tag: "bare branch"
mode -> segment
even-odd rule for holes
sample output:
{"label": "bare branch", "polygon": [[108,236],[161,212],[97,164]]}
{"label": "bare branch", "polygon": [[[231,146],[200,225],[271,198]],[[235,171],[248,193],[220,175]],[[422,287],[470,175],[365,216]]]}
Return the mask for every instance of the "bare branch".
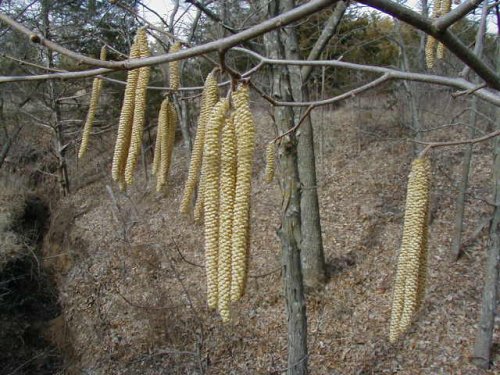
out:
{"label": "bare branch", "polygon": [[[317,41],[316,41],[307,58],[309,61],[313,60],[317,60],[331,38],[334,34],[347,8],[347,2],[343,1],[339,1],[336,6],[332,14],[323,26],[323,30],[320,35]],[[302,66],[301,73],[303,82],[306,82],[308,79],[312,70],[312,66]]]}
{"label": "bare branch", "polygon": [[[295,132],[310,114],[313,109],[318,106],[329,104],[346,99],[346,98],[353,97],[358,94],[371,89],[390,79],[390,74],[384,74],[383,76],[366,84],[362,86],[332,98],[324,100],[314,102],[310,102],[309,106],[295,126],[294,126],[284,133],[275,138],[272,142],[275,142],[287,135],[293,132]],[[278,106],[288,106],[295,102],[277,102],[273,103]]]}
{"label": "bare branch", "polygon": [[364,4],[370,6],[405,22],[431,35],[444,45],[461,60],[473,70],[490,86],[496,90],[500,90],[500,76],[477,56],[452,33],[448,29],[444,30],[438,30],[431,20],[404,6],[398,4],[389,0],[358,0]]}
{"label": "bare branch", "polygon": [[427,147],[421,152],[420,157],[424,156],[431,148],[440,147],[456,146],[458,145],[473,144],[480,143],[500,135],[500,129],[495,131],[487,134],[481,137],[476,138],[457,141],[435,142],[431,142],[410,140],[419,144],[427,145]]}
{"label": "bare branch", "polygon": [[[4,22],[16,30],[28,36],[32,42],[37,43],[71,58],[79,63],[106,68],[114,70],[125,70],[132,69],[144,66],[150,66],[193,57],[216,51],[224,51],[240,43],[296,21],[321,10],[337,2],[339,0],[311,0],[303,5],[280,15],[272,18],[250,28],[234,35],[174,53],[160,55],[142,59],[131,59],[118,62],[105,61],[88,57],[70,50],[45,38],[41,35],[33,32],[21,24],[15,21],[6,15],[0,13],[0,21]],[[108,71],[102,71],[98,74],[106,73]]]}
{"label": "bare branch", "polygon": [[[390,79],[398,79],[429,83],[452,87],[463,90],[473,90],[472,93],[484,100],[494,104],[500,106],[500,94],[486,89],[480,89],[476,91],[477,85],[461,78],[452,78],[429,74],[403,72],[395,69],[366,65],[351,63],[335,60],[317,61],[291,60],[271,59],[249,50],[237,47],[232,50],[234,50],[246,53],[260,60],[263,64],[284,65],[299,65],[322,66],[330,66],[382,74],[388,74]],[[295,106],[308,106],[317,102],[295,102]],[[279,101],[276,105],[283,105]]]}

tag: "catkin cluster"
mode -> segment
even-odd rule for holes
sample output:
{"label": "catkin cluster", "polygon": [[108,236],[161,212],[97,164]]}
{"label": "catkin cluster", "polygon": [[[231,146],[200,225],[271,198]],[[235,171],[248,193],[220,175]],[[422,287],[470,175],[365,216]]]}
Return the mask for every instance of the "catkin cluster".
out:
{"label": "catkin cluster", "polygon": [[[119,123],[117,140],[115,146],[112,168],[112,176],[115,181],[119,183],[122,189],[133,182],[133,175],[141,149],[145,116],[147,87],[150,75],[150,67],[143,67],[129,71],[125,91]],[[139,29],[136,36],[130,52],[130,58],[143,58],[151,56],[147,43],[147,36],[144,29]]]}
{"label": "catkin cluster", "polygon": [[[169,63],[169,78],[170,88],[173,90],[177,90],[180,86],[180,78],[179,61],[174,61]],[[174,53],[180,51],[181,47],[181,43],[180,42],[176,42],[170,47],[169,52],[170,53]]]}
{"label": "catkin cluster", "polygon": [[177,114],[174,106],[167,97],[162,103],[158,117],[158,123],[153,162],[152,170],[152,174],[156,176],[157,180],[156,189],[159,192],[166,184],[171,164],[175,138],[175,133],[177,125]]}
{"label": "catkin cluster", "polygon": [[[425,49],[425,57],[426,65],[428,69],[433,69],[435,62],[435,57],[437,40],[433,36],[428,36]],[[443,1],[445,2],[449,0],[436,0],[435,1],[433,11],[432,18],[437,18],[441,15],[442,5],[441,5]],[[451,7],[451,2],[450,5]]]}
{"label": "catkin cluster", "polygon": [[[83,131],[81,143],[78,155],[79,159],[83,157],[88,149],[88,145],[90,136],[92,130],[95,117],[96,113],[103,81],[99,78],[95,78],[93,81],[91,93],[89,109]],[[100,59],[104,61],[106,58],[106,47],[102,46],[100,54]]]}
{"label": "catkin cluster", "polygon": [[397,338],[409,328],[413,317],[421,305],[425,292],[427,269],[428,218],[429,210],[430,164],[428,158],[420,158],[413,161],[408,184],[402,243],[398,261],[393,297],[389,338],[391,342],[395,342]]}
{"label": "catkin cluster", "polygon": [[181,206],[181,212],[187,212],[200,171],[197,203],[194,208],[204,214],[205,260],[207,283],[207,300],[209,308],[218,309],[224,323],[230,320],[230,303],[239,300],[244,293],[246,279],[248,258],[251,183],[255,137],[255,132],[253,120],[249,105],[248,85],[243,84],[232,95],[232,112],[229,111],[230,103],[228,99],[220,99],[215,105],[211,104],[218,93],[216,79],[210,74],[205,85],[198,128],[188,177]]}

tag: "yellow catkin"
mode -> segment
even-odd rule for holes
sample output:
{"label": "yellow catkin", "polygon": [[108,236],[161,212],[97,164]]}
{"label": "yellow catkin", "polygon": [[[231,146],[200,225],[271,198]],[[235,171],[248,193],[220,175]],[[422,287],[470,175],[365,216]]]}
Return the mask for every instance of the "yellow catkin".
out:
{"label": "yellow catkin", "polygon": [[[83,157],[88,149],[88,145],[90,136],[92,130],[101,90],[102,90],[102,80],[99,78],[94,78],[91,93],[89,109],[84,126],[81,143],[78,155],[79,159]],[[102,61],[106,60],[106,48],[104,45],[101,49],[100,58]]]}
{"label": "yellow catkin", "polygon": [[274,142],[270,142],[267,146],[266,151],[266,162],[264,180],[267,184],[273,181],[275,170],[275,146]]}
{"label": "yellow catkin", "polygon": [[[425,224],[422,242],[421,249],[418,279],[418,283],[416,305],[416,312],[422,305],[425,295],[427,281],[428,255],[428,240],[429,226]],[[424,223],[428,224],[429,220],[429,200],[426,209],[426,216],[424,219]],[[430,164],[428,173],[430,174]]]}
{"label": "yellow catkin", "polygon": [[222,131],[221,142],[220,186],[219,193],[220,193],[219,228],[219,245],[218,268],[218,309],[223,321],[227,323],[230,319],[230,313],[231,269],[232,237],[232,228],[236,178],[236,144],[234,123],[232,117],[227,117]]}
{"label": "yellow catkin", "polygon": [[[141,150],[146,108],[147,86],[149,81],[151,68],[147,66],[139,68],[139,76],[138,76],[135,96],[132,129],[130,144],[125,171],[125,181],[127,185],[133,184],[133,175]],[[138,39],[140,50],[140,57],[145,58],[150,56],[150,51],[147,42],[147,36],[144,29],[138,29]]]}
{"label": "yellow catkin", "polygon": [[431,36],[428,36],[425,49],[425,57],[426,65],[428,69],[432,69],[434,67],[435,61],[435,47],[437,42],[435,38]]}
{"label": "yellow catkin", "polygon": [[229,104],[227,99],[221,99],[216,105],[206,126],[206,130],[204,148],[203,169],[205,182],[204,183],[204,192],[205,242],[205,264],[207,279],[207,300],[209,308],[216,308],[218,304],[218,250],[219,228],[219,185],[220,153],[219,136]]}
{"label": "yellow catkin", "polygon": [[234,119],[236,135],[237,153],[237,170],[235,200],[233,215],[232,254],[231,300],[236,301],[240,299],[244,293],[244,289],[246,280],[249,234],[250,201],[251,191],[251,183],[253,163],[253,156],[255,145],[255,129],[252,115],[249,106],[249,89],[247,84],[243,84],[233,93],[232,98],[234,106]]}
{"label": "yellow catkin", "polygon": [[[452,5],[452,1],[450,0],[441,0],[440,8],[440,16],[442,16],[450,12]],[[445,50],[444,46],[442,43],[438,43],[436,55],[437,60],[438,59],[443,59]]]}
{"label": "yellow catkin", "polygon": [[430,161],[424,157],[413,161],[408,183],[402,243],[398,261],[392,306],[389,338],[391,342],[395,342],[399,336],[409,328],[412,319],[417,309],[421,304],[424,292],[427,259],[428,223],[430,175]]}
{"label": "yellow catkin", "polygon": [[[425,48],[425,57],[426,65],[428,69],[432,69],[434,67],[436,56],[436,47],[437,41],[433,36],[428,36]],[[446,0],[436,0],[433,9],[432,18],[437,18],[440,16],[441,12],[442,1],[448,1]]]}
{"label": "yellow catkin", "polygon": [[[192,196],[198,182],[202,164],[203,152],[203,147],[205,135],[205,129],[206,123],[211,112],[218,99],[218,92],[217,81],[213,72],[211,72],[206,79],[202,96],[202,100],[196,135],[193,146],[188,175],[184,189],[180,207],[180,212],[185,213],[189,211]],[[200,197],[200,190],[198,194]]]}
{"label": "yellow catkin", "polygon": [[[173,90],[177,90],[180,86],[180,76],[179,61],[174,61],[169,63],[169,78],[170,88]],[[169,52],[170,53],[174,53],[180,51],[181,47],[181,43],[180,42],[176,42],[170,47]]]}
{"label": "yellow catkin", "polygon": [[[122,107],[119,122],[118,133],[114,153],[112,168],[112,179],[120,184],[120,189],[124,190],[124,172],[128,154],[134,109],[135,95],[137,81],[139,73],[139,69],[135,69],[128,72],[126,85]],[[131,48],[130,54],[129,58],[140,58],[140,48],[137,42],[137,35],[135,41]]]}
{"label": "yellow catkin", "polygon": [[168,102],[169,102],[168,98],[162,101],[160,109],[158,115],[158,122],[156,138],[155,143],[154,154],[152,168],[152,175],[156,175],[158,171],[160,165],[161,155],[161,144],[162,135],[167,131],[168,123],[167,125],[168,118],[167,114],[168,108]]}
{"label": "yellow catkin", "polygon": [[166,114],[167,118],[167,126],[164,133],[162,133],[161,148],[161,158],[158,178],[157,183],[157,191],[159,191],[165,186],[167,181],[171,163],[173,150],[174,146],[175,137],[175,133],[177,125],[177,115],[174,104],[168,101],[167,106],[167,110]]}
{"label": "yellow catkin", "polygon": [[199,181],[197,195],[195,204],[193,212],[193,218],[196,223],[200,223],[203,217],[204,203],[204,180],[203,175],[201,175]]}
{"label": "yellow catkin", "polygon": [[169,99],[167,98],[162,101],[160,109],[158,116],[158,122],[154,154],[152,169],[152,174],[157,176],[157,192],[160,184],[161,169],[160,167],[164,151],[164,143],[165,135],[168,131],[169,124],[168,109]]}

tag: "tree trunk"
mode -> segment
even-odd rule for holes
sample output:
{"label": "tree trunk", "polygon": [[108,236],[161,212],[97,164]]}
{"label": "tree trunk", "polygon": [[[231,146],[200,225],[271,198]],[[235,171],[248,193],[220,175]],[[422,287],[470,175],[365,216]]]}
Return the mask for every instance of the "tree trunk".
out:
{"label": "tree trunk", "polygon": [[[56,91],[55,82],[49,79],[48,84],[49,100],[53,113],[53,121],[52,126],[55,132],[54,149],[58,159],[58,171],[60,188],[63,195],[68,195],[70,191],[69,177],[68,173],[66,160],[65,156],[66,148],[64,144],[64,138],[61,117],[60,103],[59,103]],[[51,1],[45,0],[41,2],[42,10],[43,32],[45,38],[50,39],[50,21],[49,17]],[[51,69],[54,67],[54,59],[52,49],[47,49],[47,67]]]}
{"label": "tree trunk", "polygon": [[[416,97],[416,88],[415,83],[404,80],[402,83],[405,90],[410,108],[411,120],[411,127],[415,134],[415,138],[418,142],[422,140],[422,130],[419,118]],[[406,72],[410,72],[410,66],[405,41],[404,41],[401,29],[401,24],[399,20],[395,20],[395,33],[400,48],[401,58],[402,70]],[[415,143],[415,147],[414,152],[417,156],[423,148],[423,145]]]}
{"label": "tree trunk", "polygon": [[[500,241],[500,137],[494,139],[495,144],[494,153],[494,196],[495,208],[489,234],[490,238],[486,261],[485,278],[480,316],[473,353],[473,363],[482,368],[487,369],[490,365],[491,350],[497,302],[499,275]],[[497,72],[500,72],[500,40],[497,39]],[[500,108],[496,108],[497,129],[500,129]]]}
{"label": "tree trunk", "polygon": [[[465,198],[467,190],[472,156],[472,145],[469,144],[465,146],[466,148],[464,158],[464,163],[462,171],[462,176],[459,187],[459,194],[457,200],[456,213],[452,239],[451,252],[452,260],[457,260],[460,255],[460,251],[462,240],[463,223],[465,203]],[[471,100],[471,110],[469,123],[470,127],[469,138],[474,139],[477,116],[477,97],[473,96]]]}
{"label": "tree trunk", "polygon": [[[278,149],[280,173],[280,182],[283,196],[281,226],[278,232],[282,245],[282,261],[288,329],[288,356],[287,375],[307,375],[308,354],[307,349],[307,322],[300,256],[301,228],[299,175],[297,163],[297,141],[294,133],[282,138]],[[290,76],[286,66],[274,66],[269,69],[273,97],[280,100],[291,100]],[[271,58],[285,58],[284,47],[278,30],[265,34],[264,39],[267,55]],[[284,133],[292,127],[294,123],[292,110],[288,107],[274,107],[274,116],[276,125],[280,133]],[[262,8],[267,12],[263,15],[268,18],[279,15],[279,0],[261,0]]]}
{"label": "tree trunk", "polygon": [[[318,289],[326,283],[326,268],[322,237],[318,195],[317,190],[317,182],[313,126],[309,116],[302,124],[298,136],[298,165],[301,187],[301,219],[302,227],[301,257],[304,285],[309,289]],[[340,1],[336,6],[335,11],[326,23],[322,33],[315,44],[308,59],[317,59],[334,33],[346,9],[346,3]],[[310,97],[306,82],[311,72],[311,67],[289,66],[291,88],[294,101],[309,101]],[[296,60],[304,58],[300,55],[296,26],[290,25],[283,32],[286,41],[285,58]],[[281,12],[289,11],[295,7],[295,0],[280,0]],[[294,122],[298,123],[304,111],[299,108],[295,110]]]}
{"label": "tree trunk", "polygon": [[[463,222],[465,199],[468,183],[472,153],[472,145],[468,144],[466,147],[462,177],[459,188],[459,196],[457,202],[457,211],[455,219],[454,231],[452,239],[452,245],[451,252],[452,260],[457,260],[460,255],[461,242],[463,226]],[[488,6],[483,6],[480,25],[476,37],[474,52],[481,59],[484,43],[484,36],[486,32],[486,25],[488,13]],[[477,116],[478,104],[478,100],[477,96],[473,96],[471,100],[470,129],[469,137],[474,139]],[[479,84],[479,80],[475,78],[475,82]]]}

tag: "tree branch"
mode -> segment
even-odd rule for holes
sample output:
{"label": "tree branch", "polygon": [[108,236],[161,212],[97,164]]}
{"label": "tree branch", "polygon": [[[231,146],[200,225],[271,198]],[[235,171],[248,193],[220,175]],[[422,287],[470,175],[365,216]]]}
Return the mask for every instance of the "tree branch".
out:
{"label": "tree branch", "polygon": [[[318,61],[293,60],[271,59],[249,50],[238,47],[235,47],[234,50],[246,53],[258,59],[262,64],[283,65],[299,65],[322,66],[331,66],[380,74],[389,74],[390,79],[397,79],[414,81],[435,84],[452,87],[463,90],[472,90],[472,93],[484,100],[494,104],[500,107],[500,94],[486,89],[475,90],[478,85],[461,78],[452,78],[429,74],[403,72],[395,69],[366,65],[345,62],[336,60]],[[304,102],[300,103],[296,102],[294,105],[308,106],[317,102]],[[284,103],[276,102],[276,105],[281,105]]]}
{"label": "tree branch", "polygon": [[[320,56],[327,44],[334,34],[347,8],[347,2],[343,1],[339,1],[336,6],[331,16],[323,26],[323,30],[320,35],[309,54],[306,60],[317,60]],[[301,72],[303,82],[307,82],[308,79],[312,70],[312,66],[306,66],[308,65],[302,67]]]}
{"label": "tree branch", "polygon": [[465,2],[464,2],[451,11],[444,15],[434,20],[433,25],[438,31],[443,31],[462,18],[481,4],[485,0],[470,0]]}
{"label": "tree branch", "polygon": [[[303,5],[283,14],[279,15],[231,36],[214,41],[195,47],[184,49],[176,53],[164,54],[142,59],[131,59],[118,62],[105,61],[88,57],[70,50],[45,38],[41,35],[32,31],[4,14],[0,14],[0,21],[4,22],[16,30],[28,36],[32,42],[37,43],[71,58],[79,63],[106,68],[113,70],[125,70],[137,68],[144,66],[150,66],[189,58],[205,54],[216,51],[224,51],[240,43],[296,21],[319,11],[337,2],[339,0],[311,0]],[[106,73],[106,71],[102,71],[98,74]]]}
{"label": "tree branch", "polygon": [[438,30],[431,20],[423,16],[404,6],[398,4],[389,0],[359,0],[359,2],[379,10],[419,29],[434,37],[444,45],[461,60],[473,70],[490,86],[496,90],[500,90],[500,76],[479,58],[452,33],[448,30]]}

